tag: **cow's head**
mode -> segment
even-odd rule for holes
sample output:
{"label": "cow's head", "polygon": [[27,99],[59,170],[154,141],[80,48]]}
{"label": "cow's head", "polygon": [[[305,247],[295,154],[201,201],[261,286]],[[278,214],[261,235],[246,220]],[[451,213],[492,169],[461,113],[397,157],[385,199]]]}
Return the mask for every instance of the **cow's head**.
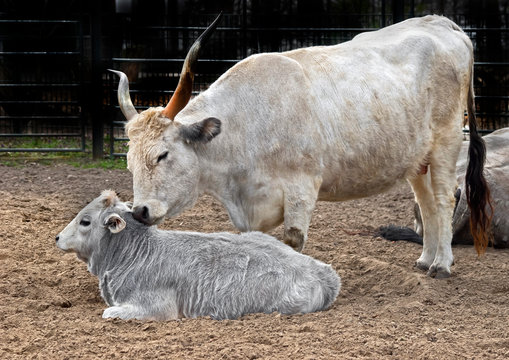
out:
{"label": "cow's head", "polygon": [[221,14],[216,19],[195,42],[187,54],[176,90],[166,107],[150,108],[138,114],[130,99],[127,75],[114,71],[120,77],[118,96],[120,107],[127,120],[126,129],[129,140],[129,149],[127,155],[128,168],[133,175],[134,206],[133,215],[137,220],[147,224],[159,223],[166,216],[174,216],[193,205],[198,196],[198,159],[196,153],[196,147],[211,140],[220,132],[220,121],[214,118],[205,118],[193,124],[184,125],[174,120],[175,116],[186,106],[191,96],[195,65],[197,61],[200,49],[217,25]]}
{"label": "cow's head", "polygon": [[99,196],[82,209],[78,214],[56,237],[56,245],[62,250],[70,252],[75,252],[80,259],[87,262],[93,251],[97,249],[101,240],[108,233],[117,233],[121,231],[125,228],[126,224],[121,215],[130,210],[129,203],[120,202],[114,191],[106,190]]}
{"label": "cow's head", "polygon": [[196,147],[209,141],[220,132],[220,121],[214,118],[207,118],[191,125],[184,125],[169,119],[161,113],[165,110],[161,108],[151,108],[141,113],[134,121],[130,121],[126,126],[128,136],[130,140],[127,157],[128,167],[133,175],[133,184],[134,200],[133,215],[137,220],[147,224],[154,224],[159,222],[166,216],[170,217],[178,214],[195,203],[198,197],[199,166],[196,151]]}

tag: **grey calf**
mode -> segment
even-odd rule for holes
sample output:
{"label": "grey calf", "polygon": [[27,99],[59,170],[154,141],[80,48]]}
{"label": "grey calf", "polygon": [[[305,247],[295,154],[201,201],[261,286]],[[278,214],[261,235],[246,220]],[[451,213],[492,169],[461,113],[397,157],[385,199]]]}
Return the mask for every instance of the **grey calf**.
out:
{"label": "grey calf", "polygon": [[275,311],[286,314],[305,313],[327,309],[334,301],[340,290],[340,278],[331,266],[295,251],[290,247],[263,233],[253,232],[238,235],[229,233],[206,234],[193,232],[163,231],[154,226],[147,226],[134,220],[129,206],[119,200],[113,191],[104,191],[101,195],[86,206],[56,238],[57,246],[64,251],[74,251],[80,259],[88,264],[88,270],[98,277],[102,297],[109,306],[103,313],[104,319],[110,317],[163,320],[176,319],[184,317],[210,316],[215,319],[235,319],[245,314],[261,312],[270,313]]}

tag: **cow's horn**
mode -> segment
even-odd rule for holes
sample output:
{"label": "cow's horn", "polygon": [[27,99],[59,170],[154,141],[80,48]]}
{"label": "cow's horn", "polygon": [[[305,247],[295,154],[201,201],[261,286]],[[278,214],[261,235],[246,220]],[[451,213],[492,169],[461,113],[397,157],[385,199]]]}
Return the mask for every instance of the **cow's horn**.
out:
{"label": "cow's horn", "polygon": [[118,100],[120,108],[126,119],[128,121],[134,117],[139,114],[132,103],[129,92],[129,82],[127,77],[125,73],[119,71],[108,69],[110,71],[116,74],[120,77],[118,89]]}
{"label": "cow's horn", "polygon": [[179,81],[176,89],[168,104],[162,112],[163,115],[172,120],[187,104],[192,94],[192,87],[194,78],[194,74],[196,65],[202,45],[206,43],[215,29],[223,13],[220,13],[214,21],[199,37],[193,44],[188,53],[185,59]]}

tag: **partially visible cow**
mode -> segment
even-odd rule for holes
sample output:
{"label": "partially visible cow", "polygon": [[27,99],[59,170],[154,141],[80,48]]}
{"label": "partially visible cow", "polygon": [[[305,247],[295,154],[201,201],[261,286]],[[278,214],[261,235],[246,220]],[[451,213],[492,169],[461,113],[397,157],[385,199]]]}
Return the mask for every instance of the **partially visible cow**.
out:
{"label": "partially visible cow", "polygon": [[[489,231],[492,238],[493,246],[497,248],[504,248],[509,247],[509,128],[503,128],[483,137],[487,151],[484,172],[493,200],[493,217]],[[469,224],[469,211],[466,197],[464,180],[468,154],[468,141],[462,145],[456,168],[456,175],[459,186],[455,193],[456,203],[452,223],[453,231],[452,244],[473,244],[473,238]],[[406,228],[391,226],[380,228],[380,235],[390,240],[407,240],[422,243],[422,220],[419,207],[416,203],[414,208],[415,220],[415,231]]]}
{"label": "partially visible cow", "polygon": [[210,316],[215,319],[235,319],[245,314],[261,312],[270,313],[275,311],[286,314],[304,313],[325,310],[333,303],[340,289],[340,279],[331,266],[295,251],[271,236],[257,232],[246,233],[239,235],[228,233],[207,234],[192,232],[166,231],[145,225],[133,219],[129,206],[119,200],[113,191],[104,191],[101,195],[86,206],[56,238],[56,245],[63,250],[76,252],[78,257],[88,264],[88,270],[98,277],[102,297],[109,306],[103,313],[104,318],[111,317],[162,320],[176,319],[186,317]]}
{"label": "partially visible cow", "polygon": [[225,206],[234,225],[242,231],[269,230],[284,221],[284,241],[300,251],[304,246],[316,200],[339,201],[365,197],[385,191],[401,180],[408,179],[423,213],[424,227],[424,247],[416,265],[431,276],[448,277],[453,259],[451,245],[452,231],[450,222],[454,208],[455,164],[461,146],[464,109],[468,109],[470,133],[469,161],[466,179],[466,192],[477,251],[483,252],[488,242],[486,232],[490,220],[484,209],[490,195],[482,172],[485,154],[484,144],[476,129],[473,88],[473,48],[470,39],[456,24],[444,17],[428,16],[408,20],[379,30],[358,35],[351,41],[333,46],[318,46],[281,53],[269,53],[253,55],[235,65],[205,91],[189,102],[193,60],[201,42],[193,46],[184,64],[180,82],[174,95],[166,107],[150,108],[139,114],[132,105],[126,76],[120,73],[119,94],[120,106],[128,121],[126,128],[129,139],[128,166],[133,175],[134,217],[147,224],[157,223],[167,216],[175,216],[193,205],[202,193],[212,194]]}

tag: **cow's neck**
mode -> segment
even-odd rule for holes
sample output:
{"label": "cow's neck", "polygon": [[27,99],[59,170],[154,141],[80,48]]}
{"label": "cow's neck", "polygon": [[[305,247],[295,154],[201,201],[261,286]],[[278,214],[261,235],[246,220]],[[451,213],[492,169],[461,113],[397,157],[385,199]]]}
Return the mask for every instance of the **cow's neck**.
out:
{"label": "cow's neck", "polygon": [[198,155],[200,170],[199,193],[211,195],[223,204],[229,214],[230,218],[233,223],[239,230],[244,231],[250,230],[248,220],[245,215],[245,211],[241,197],[241,189],[239,185],[242,181],[241,177],[244,170],[238,168],[238,159],[231,155],[230,151],[221,148],[221,143],[214,144],[212,140]]}

